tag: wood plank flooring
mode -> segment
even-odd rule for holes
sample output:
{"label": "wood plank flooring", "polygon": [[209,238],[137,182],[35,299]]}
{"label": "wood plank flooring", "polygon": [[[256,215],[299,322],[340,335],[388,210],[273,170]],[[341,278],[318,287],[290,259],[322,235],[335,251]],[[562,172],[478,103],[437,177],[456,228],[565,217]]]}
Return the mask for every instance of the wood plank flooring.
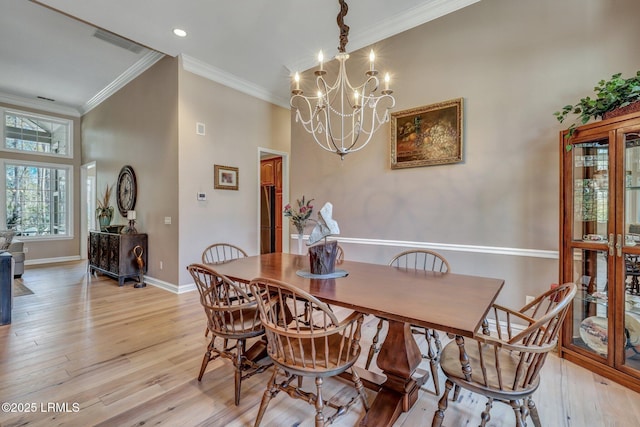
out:
{"label": "wood plank flooring", "polygon": [[[204,337],[205,319],[196,292],[175,295],[152,286],[135,290],[131,284],[119,288],[117,282],[104,276],[91,276],[86,273],[86,262],[75,262],[27,269],[23,277],[24,284],[35,293],[14,298],[13,324],[0,327],[0,403],[12,403],[20,412],[0,411],[0,426],[140,426],[144,425],[189,426],[252,426],[269,373],[258,375],[243,382],[240,406],[234,406],[232,366],[228,359],[211,362],[201,382],[196,379],[208,339]],[[640,395],[553,355],[545,364],[540,390],[534,395],[544,426],[561,427],[605,426],[628,427],[640,425]],[[313,406],[281,394],[273,399],[266,413],[262,426],[311,426],[315,423]],[[478,425],[485,401],[482,397],[462,391],[458,402],[451,402],[443,424],[448,427]],[[428,381],[413,409],[399,418],[396,427],[429,426],[437,403],[432,382]],[[507,405],[495,404],[489,426],[514,426],[513,412]],[[350,386],[341,380],[326,380],[326,394],[341,402],[350,397]],[[334,426],[356,426],[365,411],[357,404],[348,414],[338,419]],[[363,333],[362,366],[377,320],[368,316]],[[371,401],[375,392],[368,391]]]}

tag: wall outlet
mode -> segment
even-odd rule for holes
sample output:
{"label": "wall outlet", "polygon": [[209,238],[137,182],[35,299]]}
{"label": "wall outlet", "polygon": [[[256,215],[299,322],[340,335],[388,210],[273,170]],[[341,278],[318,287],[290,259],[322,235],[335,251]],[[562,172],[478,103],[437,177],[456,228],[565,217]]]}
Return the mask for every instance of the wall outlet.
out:
{"label": "wall outlet", "polygon": [[170,225],[172,222],[172,218],[170,217],[164,217],[164,224],[166,225]]}
{"label": "wall outlet", "polygon": [[534,300],[535,298],[536,297],[527,295],[525,298],[525,304],[528,304]]}
{"label": "wall outlet", "polygon": [[24,254],[25,253],[28,253],[29,250],[28,247],[25,246],[23,249]]}

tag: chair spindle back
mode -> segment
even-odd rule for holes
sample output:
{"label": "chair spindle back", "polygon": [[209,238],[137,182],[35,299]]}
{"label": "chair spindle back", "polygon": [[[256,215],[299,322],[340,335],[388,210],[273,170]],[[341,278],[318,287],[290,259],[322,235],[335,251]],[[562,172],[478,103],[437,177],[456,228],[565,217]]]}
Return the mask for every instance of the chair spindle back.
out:
{"label": "chair spindle back", "polygon": [[[261,297],[257,299],[260,314],[267,338],[267,351],[272,360],[286,370],[299,375],[313,373],[317,376],[333,376],[337,367],[342,369],[353,364],[360,353],[360,338],[363,315],[355,312],[340,322],[328,305],[302,290],[283,282],[269,279],[258,278],[251,281],[251,292]],[[311,313],[305,321],[304,313]]]}
{"label": "chair spindle back", "polygon": [[225,263],[238,258],[247,257],[247,253],[237,246],[225,243],[217,243],[209,246],[202,252],[202,263],[207,264],[218,264]]}
{"label": "chair spindle back", "polygon": [[394,267],[420,270],[441,272],[445,273],[450,271],[449,263],[439,254],[435,252],[427,250],[408,250],[397,255],[390,261],[389,265]]}

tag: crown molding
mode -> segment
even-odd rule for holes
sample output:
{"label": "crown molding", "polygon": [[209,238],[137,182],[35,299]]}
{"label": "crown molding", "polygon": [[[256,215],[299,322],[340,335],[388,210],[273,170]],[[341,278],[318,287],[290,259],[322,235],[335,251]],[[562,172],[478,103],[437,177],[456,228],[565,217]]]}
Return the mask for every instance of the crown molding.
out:
{"label": "crown molding", "polygon": [[356,49],[360,49],[380,41],[434,20],[481,1],[482,0],[434,0],[414,7],[396,15],[385,18],[383,22],[376,25],[372,25],[361,31],[354,32],[352,39]]}
{"label": "crown molding", "polygon": [[183,70],[190,72],[246,94],[276,105],[289,109],[290,107],[288,99],[284,99],[278,96],[262,87],[238,77],[232,74],[199,60],[187,55],[181,54],[180,56]]}
{"label": "crown molding", "polygon": [[156,51],[149,51],[138,61],[119,76],[112,82],[95,95],[82,106],[81,113],[85,114],[96,107],[138,76],[148,69],[165,56],[165,55]]}
{"label": "crown molding", "polygon": [[80,117],[81,113],[78,109],[53,103],[49,101],[39,100],[4,93],[0,92],[0,102],[19,107],[29,108],[45,112],[57,114],[74,117]]}
{"label": "crown molding", "polygon": [[476,3],[482,0],[433,0],[404,11],[396,15],[385,18],[383,22],[368,27],[362,31],[355,31],[352,38],[355,51],[356,50],[401,33]]}
{"label": "crown molding", "polygon": [[[385,17],[383,21],[369,26],[365,29],[361,30],[352,28],[349,37],[350,52],[372,45],[380,41],[416,27],[481,1],[482,0],[434,0],[425,2],[424,3],[390,17]],[[306,58],[286,67],[290,70],[307,70],[317,65],[317,61],[313,58]],[[334,49],[334,55],[338,50]]]}

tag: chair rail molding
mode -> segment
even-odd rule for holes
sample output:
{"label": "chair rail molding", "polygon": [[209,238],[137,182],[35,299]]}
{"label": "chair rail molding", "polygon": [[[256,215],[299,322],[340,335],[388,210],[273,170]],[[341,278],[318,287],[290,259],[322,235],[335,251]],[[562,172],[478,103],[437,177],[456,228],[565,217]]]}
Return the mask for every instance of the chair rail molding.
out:
{"label": "chair rail molding", "polygon": [[[490,254],[529,257],[538,258],[555,259],[559,259],[559,251],[547,250],[518,248],[456,244],[429,242],[390,240],[346,237],[329,237],[328,240],[337,240],[342,243],[379,246],[388,246],[449,251],[458,252],[468,252]],[[298,234],[290,234],[291,239],[298,239]],[[302,240],[308,240],[308,235],[304,235]]]}

